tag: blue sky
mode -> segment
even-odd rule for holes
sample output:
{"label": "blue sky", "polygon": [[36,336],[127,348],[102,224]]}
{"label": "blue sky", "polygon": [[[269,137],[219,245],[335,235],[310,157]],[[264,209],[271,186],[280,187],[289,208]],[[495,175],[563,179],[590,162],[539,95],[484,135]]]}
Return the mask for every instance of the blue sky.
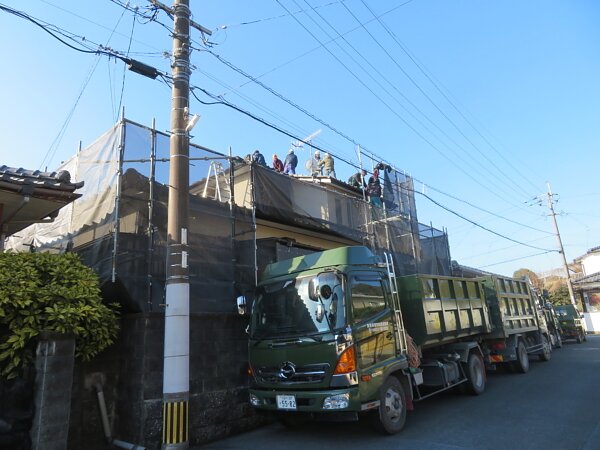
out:
{"label": "blue sky", "polygon": [[[557,198],[558,220],[568,261],[600,244],[600,222],[598,174],[600,155],[600,3],[593,1],[433,1],[318,0],[192,1],[194,20],[214,31],[209,49],[352,139],[416,178],[416,187],[447,209],[417,195],[418,220],[448,230],[452,257],[463,264],[509,275],[522,266],[539,272],[561,266],[557,245],[547,207],[535,204],[534,197],[544,195],[549,181]],[[4,62],[0,85],[3,141],[0,164],[31,169],[55,167],[75,152],[80,139],[85,147],[117,121],[119,104],[124,105],[127,118],[149,126],[154,117],[160,130],[169,129],[170,91],[164,84],[124,71],[121,61],[77,52],[57,41],[30,22],[0,11],[0,49]],[[169,73],[169,62],[162,53],[172,51],[169,31],[156,22],[133,21],[133,14],[110,0],[87,2],[49,0],[7,1],[3,3],[84,38],[88,44],[101,43]],[[194,33],[193,83],[302,137],[322,128],[314,143],[355,162],[354,144],[228,67],[204,49],[199,33]],[[195,142],[226,153],[229,146],[241,156],[259,147],[268,157],[273,153],[285,154],[291,139],[222,105],[205,106],[192,99],[191,110],[203,116],[193,133]],[[148,2],[137,0],[128,3],[145,13]],[[474,222],[522,244],[511,241],[474,226]],[[340,166],[337,175],[347,179],[352,169]],[[170,28],[171,20],[160,12],[155,18]],[[197,90],[200,99],[212,101]],[[461,219],[447,208],[470,220]]]}

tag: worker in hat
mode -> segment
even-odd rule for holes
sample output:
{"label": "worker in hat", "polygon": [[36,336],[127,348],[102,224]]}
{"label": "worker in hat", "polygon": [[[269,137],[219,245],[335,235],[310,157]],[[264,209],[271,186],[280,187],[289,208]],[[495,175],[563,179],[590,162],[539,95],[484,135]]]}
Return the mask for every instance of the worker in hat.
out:
{"label": "worker in hat", "polygon": [[290,149],[284,161],[284,173],[287,174],[295,174],[296,172],[296,168],[298,163],[298,159],[296,155],[295,154],[293,149]]}
{"label": "worker in hat", "polygon": [[328,153],[325,153],[324,157],[320,160],[318,164],[321,171],[324,172],[324,175],[336,178],[336,176],[334,166],[334,160],[332,156]]}
{"label": "worker in hat", "polygon": [[319,149],[317,150],[311,159],[307,161],[306,166],[307,169],[313,177],[320,176],[322,175],[322,167],[321,162],[322,162]]}

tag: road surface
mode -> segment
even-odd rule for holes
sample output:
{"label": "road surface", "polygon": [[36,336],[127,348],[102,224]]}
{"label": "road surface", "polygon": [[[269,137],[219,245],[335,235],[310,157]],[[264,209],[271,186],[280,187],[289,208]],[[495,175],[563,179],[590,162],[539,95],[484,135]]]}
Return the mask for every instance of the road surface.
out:
{"label": "road surface", "polygon": [[554,350],[550,362],[541,362],[534,356],[530,357],[531,363],[528,374],[502,373],[489,373],[486,391],[480,396],[472,396],[449,392],[415,404],[415,411],[409,412],[405,429],[395,436],[383,436],[374,431],[367,420],[348,423],[309,423],[295,429],[289,429],[277,423],[263,428],[198,447],[204,449],[282,449],[286,450],[327,449],[397,449],[436,450],[489,449],[600,450],[600,336],[591,336],[582,344],[567,342],[562,349]]}

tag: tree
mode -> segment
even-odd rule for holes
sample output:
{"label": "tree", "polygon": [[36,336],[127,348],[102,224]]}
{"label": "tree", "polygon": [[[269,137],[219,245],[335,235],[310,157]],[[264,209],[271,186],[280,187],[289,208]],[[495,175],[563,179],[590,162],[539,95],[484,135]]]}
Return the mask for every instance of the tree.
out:
{"label": "tree", "polygon": [[519,279],[524,277],[528,279],[534,287],[540,292],[544,289],[543,281],[539,279],[536,273],[526,268],[522,268],[514,272],[513,277]]}
{"label": "tree", "polygon": [[73,335],[76,341],[75,356],[87,361],[114,342],[118,329],[117,304],[106,305],[102,302],[97,275],[82,263],[76,254],[22,253],[0,253],[0,375],[7,378],[13,378],[19,375],[33,360],[37,336],[43,331],[47,331]]}
{"label": "tree", "polygon": [[567,285],[564,284],[550,292],[549,301],[554,305],[562,305],[571,304],[570,296]]}

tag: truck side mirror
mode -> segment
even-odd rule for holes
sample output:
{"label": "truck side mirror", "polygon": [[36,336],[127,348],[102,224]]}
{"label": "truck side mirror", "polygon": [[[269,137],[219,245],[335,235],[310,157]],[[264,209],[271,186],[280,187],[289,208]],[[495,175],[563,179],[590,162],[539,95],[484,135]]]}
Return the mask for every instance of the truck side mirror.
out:
{"label": "truck side mirror", "polygon": [[245,296],[242,295],[237,297],[237,302],[238,314],[242,315],[246,315],[247,313],[247,304]]}

